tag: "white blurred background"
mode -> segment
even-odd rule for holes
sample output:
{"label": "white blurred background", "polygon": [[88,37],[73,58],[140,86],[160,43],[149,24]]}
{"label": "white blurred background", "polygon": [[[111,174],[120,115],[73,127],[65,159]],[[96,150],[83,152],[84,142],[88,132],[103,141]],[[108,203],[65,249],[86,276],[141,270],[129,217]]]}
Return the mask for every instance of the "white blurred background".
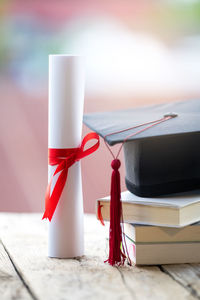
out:
{"label": "white blurred background", "polygon": [[[1,192],[0,205],[0,211],[41,211],[44,207],[44,195],[47,182],[47,143],[48,75],[48,54],[83,54],[86,58],[86,77],[85,112],[112,110],[177,100],[196,98],[200,96],[200,1],[184,0],[70,0],[2,0],[0,4],[0,86],[1,92],[0,109],[1,113],[0,124],[0,147],[1,175],[0,188]],[[99,197],[109,195],[110,167],[110,157],[102,142],[100,150],[92,156],[84,159],[82,163],[84,202],[85,212],[95,212],[95,200]],[[121,189],[126,189],[123,180]],[[122,179],[125,170],[122,165]],[[89,131],[84,127],[84,133]]]}

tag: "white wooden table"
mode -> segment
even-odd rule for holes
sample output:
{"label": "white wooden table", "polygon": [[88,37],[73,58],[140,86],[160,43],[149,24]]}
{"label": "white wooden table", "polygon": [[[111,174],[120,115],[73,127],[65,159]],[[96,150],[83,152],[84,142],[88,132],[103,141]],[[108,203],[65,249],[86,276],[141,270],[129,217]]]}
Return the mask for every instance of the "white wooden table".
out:
{"label": "white wooden table", "polygon": [[112,267],[102,261],[107,258],[106,239],[108,236],[108,227],[102,227],[93,215],[85,215],[85,256],[77,259],[53,259],[47,257],[47,222],[41,221],[41,214],[10,214],[0,213],[0,300],[8,299],[19,300],[23,299],[52,300],[77,299],[137,299],[141,300],[146,299],[174,299],[178,300],[189,299],[200,299],[200,264],[168,265],[144,267]]}

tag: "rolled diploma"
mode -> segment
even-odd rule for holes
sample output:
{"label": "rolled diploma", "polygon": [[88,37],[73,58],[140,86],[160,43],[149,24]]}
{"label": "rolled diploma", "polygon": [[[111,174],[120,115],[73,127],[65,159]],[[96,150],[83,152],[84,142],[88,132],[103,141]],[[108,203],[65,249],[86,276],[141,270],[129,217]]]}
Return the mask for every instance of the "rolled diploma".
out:
{"label": "rolled diploma", "polygon": [[[79,56],[55,55],[49,55],[49,131],[48,144],[49,148],[77,148],[81,143],[82,124],[84,95],[84,81],[83,58]],[[69,258],[84,255],[83,225],[83,205],[82,192],[81,169],[80,162],[77,162],[69,168],[67,181],[49,226],[48,235],[48,257]],[[57,166],[48,165],[48,175],[49,181]],[[52,185],[52,190],[57,178],[55,175]]]}

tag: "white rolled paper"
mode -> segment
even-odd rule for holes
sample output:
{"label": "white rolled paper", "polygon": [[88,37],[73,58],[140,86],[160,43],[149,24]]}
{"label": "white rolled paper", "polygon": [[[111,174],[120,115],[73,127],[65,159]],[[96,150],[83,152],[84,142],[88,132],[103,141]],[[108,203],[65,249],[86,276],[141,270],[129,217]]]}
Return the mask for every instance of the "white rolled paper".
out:
{"label": "white rolled paper", "polygon": [[[81,145],[82,124],[84,97],[84,75],[83,58],[79,56],[55,55],[49,55],[49,131],[48,144],[49,148],[76,148]],[[70,258],[83,255],[84,251],[83,224],[83,206],[82,193],[81,170],[80,162],[77,162],[69,168],[67,180],[61,196],[49,226],[48,237],[48,256],[60,258]],[[48,174],[50,179],[57,167],[49,165]],[[55,179],[52,184],[52,189],[55,183]]]}

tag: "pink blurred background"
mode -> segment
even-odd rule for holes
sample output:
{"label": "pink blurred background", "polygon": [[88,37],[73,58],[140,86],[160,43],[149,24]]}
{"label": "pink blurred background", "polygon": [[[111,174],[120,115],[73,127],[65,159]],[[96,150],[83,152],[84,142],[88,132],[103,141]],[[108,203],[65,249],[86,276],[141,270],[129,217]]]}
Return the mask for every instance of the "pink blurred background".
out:
{"label": "pink blurred background", "polygon": [[[198,1],[193,1],[113,0],[104,0],[100,1],[84,0],[69,1],[59,0],[28,0],[9,0],[0,2],[0,86],[1,92],[0,109],[1,113],[0,122],[0,150],[1,172],[0,191],[1,189],[0,211],[35,212],[44,210],[44,197],[47,180],[47,158],[48,58],[48,54],[68,54],[78,53],[86,56],[86,75],[85,112],[113,110],[169,101],[196,98],[200,96],[200,5]],[[82,170],[84,201],[85,212],[95,212],[95,199],[109,194],[110,176],[110,165],[111,157],[102,142],[99,151],[82,161]],[[90,131],[83,126],[83,134]],[[122,180],[122,190],[125,190],[124,180]],[[123,179],[124,169],[122,165],[121,173]]]}

